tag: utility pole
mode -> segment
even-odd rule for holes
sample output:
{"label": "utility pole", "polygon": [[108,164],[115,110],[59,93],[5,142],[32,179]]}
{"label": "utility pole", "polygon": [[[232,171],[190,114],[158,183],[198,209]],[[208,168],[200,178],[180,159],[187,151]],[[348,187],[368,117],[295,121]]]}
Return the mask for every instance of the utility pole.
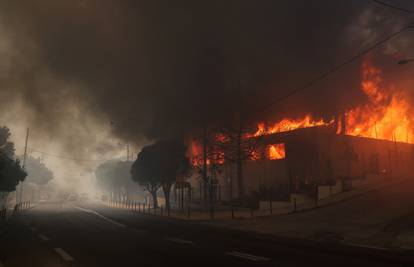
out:
{"label": "utility pole", "polygon": [[[23,171],[25,168],[27,153],[27,149],[29,134],[29,128],[27,128],[26,138],[25,143],[24,155],[23,160],[22,167]],[[23,181],[21,182],[20,191],[19,201],[20,203],[22,202],[23,188],[24,183]]]}
{"label": "utility pole", "polygon": [[203,127],[203,135],[202,139],[203,145],[203,159],[202,174],[203,186],[204,200],[204,204],[207,208],[208,202],[208,185],[207,166],[207,141],[207,127],[206,122],[204,122]]}

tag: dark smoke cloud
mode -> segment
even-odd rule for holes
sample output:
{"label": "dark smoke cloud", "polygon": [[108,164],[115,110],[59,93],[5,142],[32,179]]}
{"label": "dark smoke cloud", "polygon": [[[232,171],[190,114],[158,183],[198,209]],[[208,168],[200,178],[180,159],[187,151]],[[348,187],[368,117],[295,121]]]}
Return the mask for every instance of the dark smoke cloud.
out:
{"label": "dark smoke cloud", "polygon": [[[209,119],[226,118],[238,105],[238,79],[242,85],[247,102],[244,107],[245,111],[252,114],[272,100],[299,86],[330,67],[346,59],[371,42],[388,34],[407,21],[407,16],[368,1],[354,0],[280,1],[162,1],[68,0],[64,1],[44,0],[28,1],[1,1],[0,6],[0,25],[13,41],[13,45],[7,51],[14,54],[7,72],[2,72],[2,89],[13,83],[16,92],[4,92],[3,100],[22,98],[32,109],[32,119],[56,135],[64,136],[71,147],[78,139],[65,135],[66,119],[76,112],[90,114],[112,125],[116,134],[125,140],[137,142],[180,134],[194,128],[201,120],[201,110],[208,109]],[[304,93],[285,101],[257,117],[279,117],[288,113],[294,115],[310,111],[320,116],[330,116],[339,110],[365,100],[359,89],[359,66],[358,62],[313,87],[311,93]],[[380,50],[379,54],[394,55],[409,48],[412,43],[405,35]],[[89,121],[77,116],[86,133]],[[410,1],[394,1],[395,4],[410,8]]]}

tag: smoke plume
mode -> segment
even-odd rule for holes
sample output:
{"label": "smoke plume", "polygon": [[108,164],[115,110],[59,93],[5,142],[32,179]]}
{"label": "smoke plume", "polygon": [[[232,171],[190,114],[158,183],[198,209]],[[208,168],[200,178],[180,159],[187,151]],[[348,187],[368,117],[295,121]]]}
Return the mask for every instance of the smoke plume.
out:
{"label": "smoke plume", "polygon": [[[39,0],[35,1],[1,1],[0,9],[0,107],[3,123],[15,128],[20,146],[26,126],[33,128],[33,142],[38,146],[79,158],[100,158],[123,153],[118,143],[133,143],[137,147],[156,139],[181,135],[198,127],[203,120],[229,119],[235,110],[240,109],[239,98],[244,97],[242,110],[256,119],[276,119],[286,115],[294,116],[310,112],[319,117],[329,117],[341,110],[366,101],[359,87],[359,62],[350,65],[301,93],[274,105],[264,115],[255,112],[335,65],[347,59],[376,40],[384,37],[409,22],[409,16],[368,1],[353,0],[283,1],[179,1]],[[393,79],[408,84],[411,67],[397,69],[396,59],[414,55],[412,32],[407,31],[372,53],[385,68],[389,69]],[[393,1],[398,5],[409,9],[414,7],[410,1]]]}

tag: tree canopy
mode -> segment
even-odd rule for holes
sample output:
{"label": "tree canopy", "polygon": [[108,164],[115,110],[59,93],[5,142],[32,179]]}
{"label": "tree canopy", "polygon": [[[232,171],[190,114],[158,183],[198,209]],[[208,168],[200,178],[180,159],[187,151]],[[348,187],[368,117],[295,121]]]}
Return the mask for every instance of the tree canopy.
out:
{"label": "tree canopy", "polygon": [[3,126],[1,127],[0,128],[0,153],[4,154],[3,155],[8,157],[12,159],[15,155],[15,150],[14,145],[9,139],[11,135],[9,128]]}
{"label": "tree canopy", "polygon": [[27,157],[25,165],[25,169],[28,175],[26,179],[27,182],[33,183],[37,185],[44,185],[54,178],[53,172],[49,169],[46,166],[39,158]]}
{"label": "tree canopy", "polygon": [[19,182],[24,181],[26,174],[22,168],[21,168],[19,160],[14,160],[14,155],[15,151],[13,142],[8,141],[11,135],[10,130],[6,127],[0,127],[0,192],[9,192],[14,191]]}
{"label": "tree canopy", "polygon": [[132,180],[136,182],[140,185],[144,187],[148,192],[150,192],[153,198],[153,202],[154,208],[158,206],[157,196],[157,192],[161,184],[161,174],[160,167],[158,164],[159,159],[158,158],[157,148],[154,144],[143,148],[138,155],[136,161],[132,164],[131,170]]}
{"label": "tree canopy", "polygon": [[175,140],[163,140],[151,145],[144,147],[139,154],[131,169],[132,179],[147,189],[153,196],[154,202],[154,206],[157,206],[156,193],[161,186],[163,188],[167,209],[169,208],[169,198],[171,187],[179,176],[185,175],[189,171],[190,167],[188,158],[185,156],[186,152],[186,147],[181,141]]}
{"label": "tree canopy", "polygon": [[24,171],[20,166],[20,162],[17,160],[12,159],[4,155],[0,154],[0,191],[3,192],[10,192],[14,191],[17,185],[24,180],[27,174]]}

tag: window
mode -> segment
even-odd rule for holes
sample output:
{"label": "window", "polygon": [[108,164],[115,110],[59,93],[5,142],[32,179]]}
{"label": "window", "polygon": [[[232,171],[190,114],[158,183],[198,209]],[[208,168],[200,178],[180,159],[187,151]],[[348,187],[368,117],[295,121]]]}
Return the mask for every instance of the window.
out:
{"label": "window", "polygon": [[279,144],[272,144],[267,146],[267,155],[270,160],[275,160],[284,159],[285,157],[285,144],[283,143]]}

